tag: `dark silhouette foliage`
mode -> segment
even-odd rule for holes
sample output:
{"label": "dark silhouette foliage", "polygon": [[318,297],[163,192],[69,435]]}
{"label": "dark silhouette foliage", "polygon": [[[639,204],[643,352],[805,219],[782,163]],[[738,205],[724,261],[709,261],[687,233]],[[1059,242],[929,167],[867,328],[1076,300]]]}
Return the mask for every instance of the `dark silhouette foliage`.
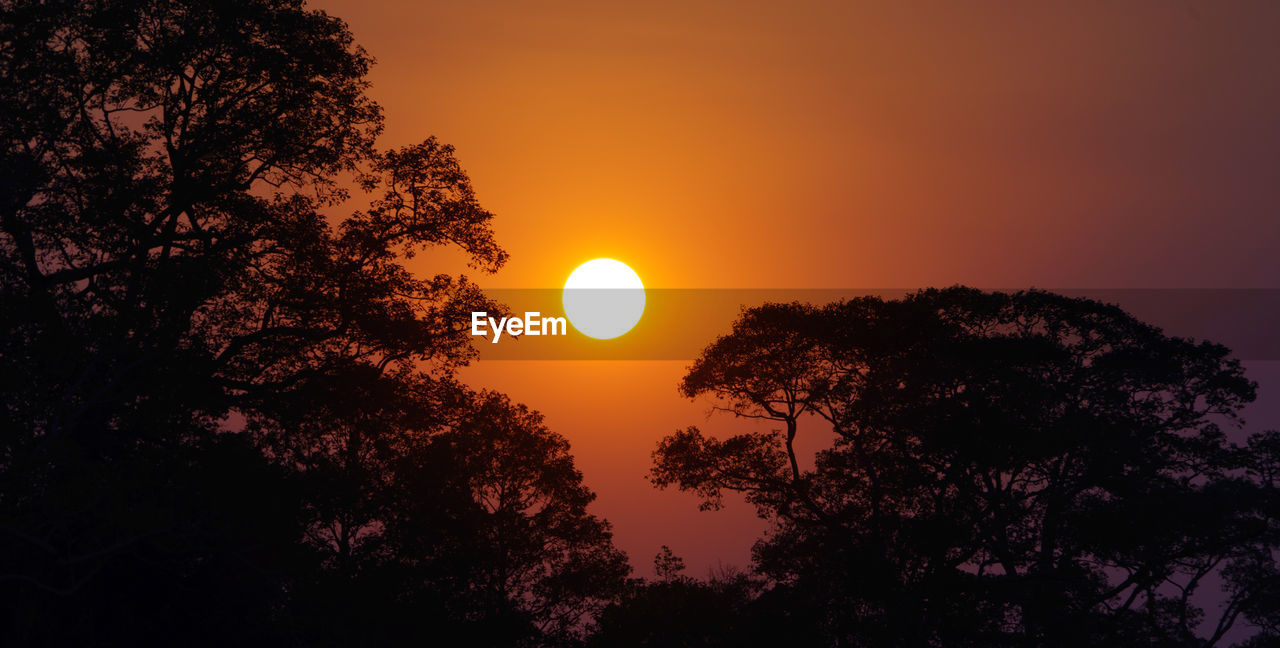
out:
{"label": "dark silhouette foliage", "polygon": [[657,577],[654,581],[637,580],[632,582],[621,599],[601,612],[598,629],[589,641],[590,646],[687,648],[711,646],[779,645],[764,625],[751,619],[760,585],[757,579],[731,569],[724,569],[705,580],[697,580],[681,574],[685,563],[665,545],[653,561]]}
{"label": "dark silhouette foliage", "polygon": [[[1230,629],[1249,620],[1274,638],[1276,570],[1274,434],[1256,435],[1245,446],[1231,442],[1223,430],[1255,391],[1225,347],[1170,337],[1111,306],[1036,291],[1007,294],[954,288],[923,291],[898,301],[864,298],[826,305],[772,304],[745,311],[730,333],[709,346],[688,372],[681,389],[689,396],[708,394],[732,414],[783,423],[784,429],[715,439],[692,427],[663,439],[654,455],[653,481],[697,493],[708,507],[720,506],[724,491],[743,493],[774,526],[754,547],[755,568],[790,609],[815,610],[821,636],[810,645],[937,646],[1221,645]],[[831,446],[817,455],[812,469],[800,470],[792,442],[801,423],[834,433]]]}
{"label": "dark silhouette foliage", "polygon": [[[341,21],[290,0],[231,2],[0,2],[0,320],[0,379],[5,397],[0,414],[0,645],[386,645],[414,637],[474,645],[545,645],[573,641],[622,583],[628,569],[604,522],[586,512],[590,499],[563,438],[546,429],[538,415],[497,395],[471,393],[451,378],[474,354],[464,327],[472,310],[502,311],[464,277],[415,275],[404,261],[430,246],[455,246],[481,271],[494,271],[507,259],[451,147],[432,139],[400,150],[378,151],[381,111],[365,95],[370,60]],[[343,219],[332,214],[353,186],[368,197],[368,207]]]}

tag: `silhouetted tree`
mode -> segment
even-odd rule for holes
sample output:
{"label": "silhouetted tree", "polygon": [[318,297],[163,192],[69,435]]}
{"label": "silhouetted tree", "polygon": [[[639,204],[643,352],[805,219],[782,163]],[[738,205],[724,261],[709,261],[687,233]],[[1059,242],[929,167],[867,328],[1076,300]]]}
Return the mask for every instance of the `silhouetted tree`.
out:
{"label": "silhouetted tree", "polygon": [[[1245,449],[1247,476],[1258,488],[1253,494],[1254,500],[1251,521],[1261,529],[1261,533],[1239,549],[1242,558],[1227,567],[1230,612],[1240,614],[1263,631],[1246,646],[1255,647],[1280,643],[1280,567],[1276,559],[1276,547],[1280,545],[1280,432],[1269,431],[1251,436]],[[1228,629],[1223,623],[1222,631]]]}
{"label": "silhouetted tree", "polygon": [[680,573],[686,568],[683,559],[673,553],[669,546],[663,545],[659,553],[654,560],[655,573],[658,578],[663,581],[671,581],[680,577]]}
{"label": "silhouetted tree", "polygon": [[[1006,294],[955,288],[923,291],[896,302],[867,297],[818,307],[790,304],[752,308],[696,361],[682,385],[687,395],[712,394],[737,415],[796,421],[795,414],[808,412],[814,428],[834,431],[834,444],[817,455],[814,469],[797,474],[790,438],[796,427],[717,440],[692,427],[664,439],[655,453],[654,482],[695,492],[714,508],[725,490],[742,492],[775,527],[754,549],[755,567],[775,585],[787,608],[818,608],[824,645],[1188,645],[1216,645],[1241,614],[1266,619],[1264,592],[1273,590],[1275,534],[1267,526],[1274,499],[1248,471],[1266,470],[1254,451],[1234,445],[1221,430],[1254,395],[1254,387],[1225,347],[1170,337],[1111,306],[1036,291]],[[1228,577],[1221,614],[1202,608],[1198,594],[1215,575]]]}
{"label": "silhouetted tree", "polygon": [[787,645],[770,634],[771,628],[753,619],[760,583],[746,574],[732,569],[724,569],[705,580],[697,580],[681,574],[685,562],[664,545],[653,561],[657,580],[635,579],[621,600],[605,609],[600,616],[599,626],[589,646],[686,648],[720,646],[733,647]]}
{"label": "silhouetted tree", "polygon": [[727,410],[736,416],[782,422],[785,426],[784,446],[792,480],[799,480],[800,472],[793,444],[800,420],[829,389],[828,377],[812,369],[818,361],[820,337],[811,330],[815,320],[810,315],[811,308],[798,304],[779,304],[762,309],[752,309],[744,312],[735,329],[735,335],[722,338],[716,345],[709,347],[682,382],[680,391],[690,398],[710,393],[724,402]]}
{"label": "silhouetted tree", "polygon": [[[472,394],[457,386],[421,382],[404,397],[405,407],[395,406],[400,396],[373,393],[375,386],[332,399],[314,398],[306,421],[291,427],[293,436],[262,428],[253,430],[277,460],[298,470],[303,492],[306,543],[325,567],[310,581],[295,583],[294,617],[308,616],[309,644],[378,645],[428,633],[440,641],[487,645],[555,645],[574,642],[589,628],[596,612],[616,596],[629,570],[624,556],[612,546],[608,524],[585,511],[594,495],[583,486],[564,439],[546,428],[538,414],[493,393]],[[345,402],[393,403],[381,414]],[[401,390],[411,382],[383,379],[381,389]],[[359,412],[360,420],[348,424],[336,417]]]}
{"label": "silhouetted tree", "polygon": [[[112,3],[0,1],[0,321],[0,387],[0,644],[385,644],[398,630],[421,637],[470,628],[478,644],[551,643],[574,638],[627,571],[604,523],[584,510],[590,498],[561,440],[532,413],[493,395],[475,395],[453,384],[453,372],[474,354],[464,327],[472,310],[502,310],[464,278],[409,273],[404,261],[429,246],[454,246],[479,270],[494,271],[506,260],[452,148],[433,139],[390,152],[374,149],[382,114],[365,93],[370,60],[341,21],[289,0]],[[368,207],[344,219],[333,214],[350,185],[371,197]],[[493,488],[509,498],[488,509]]]}
{"label": "silhouetted tree", "polygon": [[[538,413],[511,404],[506,397],[487,393],[476,398],[465,419],[457,428],[437,438],[404,466],[404,499],[429,506],[433,500],[419,496],[432,488],[461,489],[462,497],[471,499],[464,519],[471,523],[456,555],[437,554],[436,562],[469,565],[466,581],[470,593],[487,601],[509,602],[537,627],[539,635],[560,641],[580,637],[599,610],[616,596],[630,570],[624,555],[612,546],[609,525],[585,510],[595,496],[583,486],[564,438],[547,429]],[[413,544],[429,530],[420,527],[428,515],[415,516],[412,509],[390,529],[402,543]]]}

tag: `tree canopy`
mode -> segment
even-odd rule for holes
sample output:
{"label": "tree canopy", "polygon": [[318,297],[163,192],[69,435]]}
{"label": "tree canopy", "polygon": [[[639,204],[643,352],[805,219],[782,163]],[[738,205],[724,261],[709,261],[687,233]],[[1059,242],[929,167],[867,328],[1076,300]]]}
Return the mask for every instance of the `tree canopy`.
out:
{"label": "tree canopy", "polygon": [[[707,507],[720,506],[724,491],[743,493],[774,526],[754,547],[755,567],[793,607],[815,607],[829,645],[1218,645],[1237,622],[1269,623],[1260,606],[1274,586],[1274,486],[1256,476],[1271,473],[1267,458],[1256,450],[1272,437],[1258,434],[1242,446],[1225,434],[1256,390],[1237,361],[1220,345],[1170,337],[1113,306],[1036,291],[1007,294],[956,288],[922,291],[901,300],[862,298],[820,306],[775,303],[749,310],[693,364],[681,387],[690,396],[706,394],[734,415],[786,422],[786,431],[755,432],[717,440],[692,427],[665,438],[654,453],[653,481],[698,493]],[[834,439],[807,470],[799,471],[792,441],[800,421]],[[1226,583],[1216,596],[1203,593],[1216,578]]]}
{"label": "tree canopy", "polygon": [[[6,398],[0,418],[0,644],[383,644],[417,632],[444,639],[455,632],[499,645],[555,643],[577,636],[628,571],[605,522],[585,511],[591,499],[561,437],[544,427],[538,415],[497,395],[470,392],[452,377],[474,354],[464,327],[472,310],[502,311],[464,276],[411,272],[405,262],[423,249],[445,246],[461,250],[481,273],[499,269],[507,259],[452,147],[433,139],[392,151],[375,148],[383,115],[366,93],[371,59],[341,21],[293,0],[101,3],[0,1],[0,319],[0,378]],[[347,197],[368,207],[341,215]]]}

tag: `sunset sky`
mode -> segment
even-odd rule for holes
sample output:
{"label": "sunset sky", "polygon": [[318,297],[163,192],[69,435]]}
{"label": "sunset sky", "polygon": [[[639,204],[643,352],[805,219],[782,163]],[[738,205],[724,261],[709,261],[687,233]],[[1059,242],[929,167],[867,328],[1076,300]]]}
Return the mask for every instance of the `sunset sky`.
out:
{"label": "sunset sky", "polygon": [[[348,21],[358,41],[376,58],[371,94],[386,110],[382,148],[418,143],[430,134],[454,145],[512,260],[497,275],[473,277],[487,288],[559,288],[576,265],[599,256],[623,260],[652,288],[910,288],[964,284],[992,288],[1280,288],[1280,4],[1264,2],[994,3],[923,2],[401,3],[360,0],[311,3]],[[743,566],[762,525],[740,501],[717,513],[698,513],[693,496],[654,490],[644,478],[654,444],[662,436],[689,424],[724,433],[746,423],[708,416],[709,402],[687,402],[675,392],[688,361],[482,361],[463,374],[474,385],[498,389],[545,413],[551,427],[569,438],[588,485],[600,495],[593,511],[613,521],[618,543],[643,575],[661,544],[669,544],[698,577],[719,562]],[[1263,401],[1280,395],[1280,362],[1249,362]],[[1280,408],[1265,402],[1248,411],[1250,429],[1280,426]],[[434,255],[421,258],[422,271],[464,271],[459,257]]]}

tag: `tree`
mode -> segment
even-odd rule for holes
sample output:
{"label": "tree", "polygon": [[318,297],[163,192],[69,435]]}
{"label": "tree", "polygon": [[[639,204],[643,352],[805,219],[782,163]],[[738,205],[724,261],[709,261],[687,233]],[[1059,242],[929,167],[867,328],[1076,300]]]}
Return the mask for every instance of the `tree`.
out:
{"label": "tree", "polygon": [[691,398],[709,393],[726,403],[726,409],[736,416],[777,421],[785,424],[784,444],[792,480],[800,480],[800,471],[793,444],[801,417],[808,412],[829,387],[823,374],[812,370],[812,365],[819,361],[817,338],[810,329],[813,320],[812,308],[797,303],[787,304],[772,304],[744,312],[735,327],[735,335],[722,338],[699,358],[681,383],[681,393]]}
{"label": "tree", "polygon": [[[1234,423],[1238,409],[1254,397],[1254,387],[1225,347],[1166,336],[1115,307],[1036,291],[1006,294],[956,288],[923,291],[896,302],[867,297],[821,307],[767,306],[747,313],[695,363],[685,384],[726,399],[735,412],[769,417],[775,397],[756,397],[776,385],[806,385],[778,393],[792,397],[835,433],[835,442],[798,479],[785,479],[790,450],[777,433],[754,433],[717,441],[692,428],[663,439],[655,453],[654,482],[697,492],[712,506],[724,490],[743,492],[775,526],[754,548],[756,568],[791,597],[791,605],[824,608],[824,643],[892,645],[1201,645],[1218,643],[1257,590],[1233,581],[1222,618],[1209,620],[1195,598],[1210,575],[1249,571],[1270,545],[1257,520],[1258,482],[1242,475],[1253,457],[1228,440],[1219,425]],[[745,341],[758,338],[762,322],[782,312],[799,319],[789,366],[775,369],[789,354],[774,352],[764,364]]]}
{"label": "tree", "polygon": [[[480,272],[497,270],[506,258],[452,148],[431,138],[419,145],[379,152],[380,110],[365,94],[370,60],[341,21],[291,0],[96,3],[2,0],[0,9],[0,320],[0,377],[7,398],[0,419],[0,640],[6,643],[242,644],[319,638],[329,619],[301,614],[344,599],[340,584],[403,614],[449,608],[421,619],[464,620],[480,628],[497,613],[517,617],[547,637],[567,633],[576,614],[589,613],[622,569],[605,523],[585,512],[586,492],[561,440],[544,428],[533,413],[457,387],[452,374],[474,355],[465,326],[472,310],[502,311],[465,277],[414,275],[405,260],[429,246],[456,246]],[[466,472],[415,474],[442,452],[473,468],[488,460],[486,443],[526,443],[521,469],[548,474],[548,483],[521,487],[542,509],[512,508],[479,517]],[[508,559],[523,570],[518,585],[506,579],[504,610],[483,608],[443,570],[413,571],[416,562],[445,565],[451,555],[463,580]],[[570,556],[505,545],[476,553],[480,536],[512,526],[537,532],[523,539],[573,550]],[[332,213],[353,187],[368,198],[368,207],[343,219]],[[432,528],[409,514],[444,514],[453,534],[431,545]],[[571,564],[600,570],[590,583],[575,581]],[[392,628],[422,630],[412,619],[383,615]],[[434,512],[420,499],[455,495]]]}
{"label": "tree", "polygon": [[[267,478],[271,470],[234,440],[214,436],[234,397],[216,383],[236,361],[237,340],[253,340],[267,300],[254,295],[260,269],[286,266],[288,245],[316,240],[325,229],[311,195],[333,195],[331,176],[369,155],[381,121],[377,108],[362,95],[368,62],[339,22],[289,3],[176,5],[6,2],[0,8],[4,204],[0,211],[0,291],[5,329],[0,356],[6,399],[0,484],[6,608],[15,624],[15,644],[52,630],[67,633],[136,626],[138,614],[156,614],[155,632],[216,627],[233,596],[265,610],[274,587],[239,568],[240,582],[213,566],[237,552],[251,563],[277,560],[276,551],[256,552],[256,541],[286,538],[293,517],[283,509],[261,517],[280,522],[257,529],[239,525],[267,509],[241,511],[240,520],[220,506],[236,485],[202,469],[218,456],[243,459],[236,472]],[[182,580],[193,585],[203,577],[208,599],[180,602],[173,594]]]}
{"label": "tree", "polygon": [[[426,634],[441,640],[494,645],[541,645],[570,643],[586,633],[596,613],[618,593],[629,569],[624,555],[612,546],[609,524],[586,511],[594,496],[582,483],[564,438],[547,429],[538,414],[495,393],[474,394],[458,386],[420,384],[436,392],[405,394],[409,409],[367,387],[348,396],[352,402],[369,401],[392,404],[382,415],[370,417],[367,406],[348,410],[344,403],[315,398],[310,421],[289,429],[318,428],[268,452],[282,463],[297,467],[305,502],[306,543],[326,568],[293,586],[297,601],[292,614],[308,618],[308,643],[321,645],[384,644]],[[358,423],[335,420],[344,411],[362,413]],[[267,442],[285,438],[266,429],[255,433]],[[407,382],[382,380],[382,389],[401,389]]]}
{"label": "tree", "polygon": [[663,545],[660,552],[654,559],[655,573],[660,580],[665,581],[677,580],[680,576],[680,572],[686,568],[683,559],[675,555],[667,545]]}
{"label": "tree", "polygon": [[653,646],[665,648],[715,646],[731,647],[781,645],[768,626],[753,620],[760,584],[748,575],[731,568],[724,568],[705,580],[697,580],[681,574],[684,569],[684,561],[664,545],[654,559],[656,580],[637,579],[631,582],[624,596],[603,611],[598,628],[588,645],[615,647]]}
{"label": "tree", "polygon": [[[609,524],[586,512],[595,495],[582,485],[582,474],[575,468],[566,439],[546,428],[540,415],[495,393],[480,394],[458,428],[437,438],[419,454],[407,456],[403,499],[429,505],[432,499],[419,496],[432,487],[458,489],[469,510],[461,519],[471,526],[456,548],[466,560],[449,553],[434,557],[435,562],[471,565],[465,582],[474,596],[510,605],[531,620],[539,636],[561,641],[582,637],[598,612],[617,594],[630,569],[623,554],[612,546]],[[414,516],[413,511],[390,529],[403,543],[423,537],[419,526],[431,516]]]}

